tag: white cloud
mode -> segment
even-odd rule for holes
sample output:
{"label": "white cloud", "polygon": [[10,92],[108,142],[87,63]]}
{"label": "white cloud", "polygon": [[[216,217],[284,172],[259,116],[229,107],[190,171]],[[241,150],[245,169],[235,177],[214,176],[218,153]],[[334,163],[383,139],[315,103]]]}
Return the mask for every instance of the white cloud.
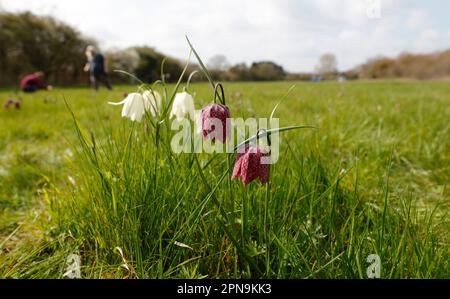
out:
{"label": "white cloud", "polygon": [[416,40],[414,44],[416,49],[420,51],[431,51],[436,50],[436,46],[439,42],[440,38],[440,34],[434,30],[432,29],[428,29],[421,31]]}
{"label": "white cloud", "polygon": [[318,10],[319,14],[329,22],[331,23],[346,24],[354,25],[356,26],[361,25],[368,21],[367,12],[367,8],[366,1],[343,0],[339,1],[331,0],[315,0],[314,3]]}
{"label": "white cloud", "polygon": [[405,25],[410,29],[417,29],[421,27],[427,26],[429,22],[428,23],[428,18],[427,14],[423,11],[419,10],[412,10],[409,14],[406,20]]}
{"label": "white cloud", "polygon": [[377,0],[310,0],[306,1],[284,0],[249,0],[181,1],[95,0],[62,1],[54,0],[3,0],[3,6],[8,10],[19,10],[28,9],[40,14],[51,14],[75,26],[84,33],[100,40],[104,48],[148,44],[169,55],[184,59],[188,53],[188,48],[183,35],[188,35],[205,61],[216,54],[220,53],[225,55],[231,63],[245,62],[249,63],[256,60],[273,60],[281,64],[290,71],[312,71],[320,55],[325,52],[332,52],[338,56],[339,69],[348,69],[374,56],[383,55],[396,55],[404,51],[430,51],[450,46],[450,39],[446,38],[448,27],[443,31],[433,25],[432,18],[425,12],[425,8],[412,7],[409,1],[399,0],[381,1],[381,19],[372,19],[367,16],[368,5]]}

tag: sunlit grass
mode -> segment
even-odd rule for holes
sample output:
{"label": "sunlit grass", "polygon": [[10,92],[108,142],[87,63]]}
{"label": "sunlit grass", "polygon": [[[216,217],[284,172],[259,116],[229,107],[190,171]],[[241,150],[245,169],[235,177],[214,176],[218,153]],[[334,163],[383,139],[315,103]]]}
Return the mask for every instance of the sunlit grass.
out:
{"label": "sunlit grass", "polygon": [[[285,133],[282,137],[280,161],[272,167],[268,213],[269,248],[267,252],[264,230],[265,187],[256,182],[246,188],[238,181],[232,181],[233,202],[231,202],[226,179],[221,180],[226,168],[225,155],[203,169],[204,179],[190,155],[173,156],[166,152],[155,162],[154,138],[141,126],[120,118],[120,110],[106,104],[108,100],[121,101],[124,92],[134,91],[135,87],[118,87],[111,93],[103,91],[95,95],[88,89],[70,88],[24,96],[21,110],[0,110],[0,277],[62,277],[66,267],[65,260],[70,253],[80,254],[82,261],[82,277],[195,277],[362,278],[366,277],[368,254],[378,254],[382,262],[381,277],[449,277],[448,221],[450,168],[450,88],[446,82],[347,82],[341,83],[300,83],[276,111],[281,126],[312,124],[320,129]],[[229,83],[224,85],[232,116],[249,117],[267,117],[292,84],[287,82],[269,83]],[[81,148],[71,116],[62,99],[67,99],[82,128],[96,137],[96,156],[90,156]],[[196,109],[212,101],[208,84],[195,84],[190,87],[196,91]],[[211,156],[202,153],[198,158],[201,165],[205,165]],[[1,102],[15,95],[9,91],[1,91]],[[215,199],[226,211],[226,220],[214,203]],[[241,231],[242,211],[245,211],[245,235]],[[243,245],[239,253],[232,239]]]}

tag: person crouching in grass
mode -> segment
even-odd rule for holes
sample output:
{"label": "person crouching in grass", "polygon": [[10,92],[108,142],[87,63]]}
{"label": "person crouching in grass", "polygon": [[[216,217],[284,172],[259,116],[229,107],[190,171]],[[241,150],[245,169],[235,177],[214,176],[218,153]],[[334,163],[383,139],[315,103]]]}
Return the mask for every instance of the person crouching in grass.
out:
{"label": "person crouching in grass", "polygon": [[99,83],[103,83],[107,88],[109,90],[113,90],[109,80],[108,75],[106,71],[105,62],[104,56],[96,50],[95,46],[89,45],[86,49],[85,55],[86,53],[87,62],[83,70],[90,73],[90,79],[91,83],[95,90],[99,90]]}
{"label": "person crouching in grass", "polygon": [[35,92],[39,90],[45,89],[46,90],[51,90],[53,89],[51,85],[49,85],[45,84],[44,80],[44,73],[40,71],[24,76],[20,83],[20,87],[22,91],[29,93]]}

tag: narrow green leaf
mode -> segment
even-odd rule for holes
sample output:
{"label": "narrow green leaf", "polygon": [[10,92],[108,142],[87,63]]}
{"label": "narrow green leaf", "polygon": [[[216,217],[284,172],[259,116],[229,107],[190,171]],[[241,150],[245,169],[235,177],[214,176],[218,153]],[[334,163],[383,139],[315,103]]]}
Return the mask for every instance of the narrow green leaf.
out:
{"label": "narrow green leaf", "polygon": [[128,72],[121,70],[115,70],[113,71],[119,73],[124,74],[136,80],[141,84],[145,84],[144,82],[134,75]]}
{"label": "narrow green leaf", "polygon": [[283,132],[298,129],[303,129],[307,128],[316,129],[316,127],[315,126],[307,125],[299,125],[295,126],[291,126],[279,128],[272,129],[265,131],[262,132],[251,137],[237,145],[234,149],[234,151],[235,151],[240,147],[251,142],[256,140],[262,137],[269,135],[269,136],[274,133]]}
{"label": "narrow green leaf", "polygon": [[296,85],[292,85],[287,92],[280,100],[275,106],[272,111],[270,115],[269,121],[269,125],[271,124],[273,117],[278,107],[281,103],[282,102],[286,99],[291,92],[295,89]]}
{"label": "narrow green leaf", "polygon": [[215,89],[215,84],[210,74],[202,61],[200,57],[197,53],[192,44],[187,36],[186,35],[186,39],[191,49],[200,65],[201,68],[203,72],[207,78],[213,90]]}

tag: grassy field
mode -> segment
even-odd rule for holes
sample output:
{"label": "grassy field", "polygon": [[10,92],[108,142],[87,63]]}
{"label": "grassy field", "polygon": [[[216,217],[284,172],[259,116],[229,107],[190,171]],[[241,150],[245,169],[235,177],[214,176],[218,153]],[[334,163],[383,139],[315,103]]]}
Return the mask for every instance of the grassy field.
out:
{"label": "grassy field", "polygon": [[[107,105],[108,100],[121,101],[124,92],[135,91],[135,87],[119,86],[112,92],[102,91],[96,94],[85,88],[70,88],[24,95],[21,109],[0,109],[0,277],[61,278],[68,268],[68,255],[75,254],[81,258],[81,277],[86,278],[241,278],[367,278],[368,256],[376,253],[381,259],[381,278],[450,278],[449,258],[450,142],[450,84],[446,82],[328,82],[324,83],[297,83],[295,89],[279,107],[276,113],[281,126],[308,124],[318,128],[285,132],[281,136],[281,154],[278,163],[272,166],[269,186],[255,182],[246,187],[239,181],[228,181],[226,155],[220,153],[208,164],[213,155],[175,155],[167,148],[168,132],[161,130],[162,141],[156,149],[154,131],[120,117],[120,108]],[[273,108],[293,83],[275,82],[271,83],[228,83],[224,85],[232,117],[269,117]],[[211,101],[211,91],[207,84],[193,84],[197,110]],[[68,101],[86,137],[85,143],[81,142],[64,98]],[[1,90],[0,103],[15,96],[11,90]]]}

